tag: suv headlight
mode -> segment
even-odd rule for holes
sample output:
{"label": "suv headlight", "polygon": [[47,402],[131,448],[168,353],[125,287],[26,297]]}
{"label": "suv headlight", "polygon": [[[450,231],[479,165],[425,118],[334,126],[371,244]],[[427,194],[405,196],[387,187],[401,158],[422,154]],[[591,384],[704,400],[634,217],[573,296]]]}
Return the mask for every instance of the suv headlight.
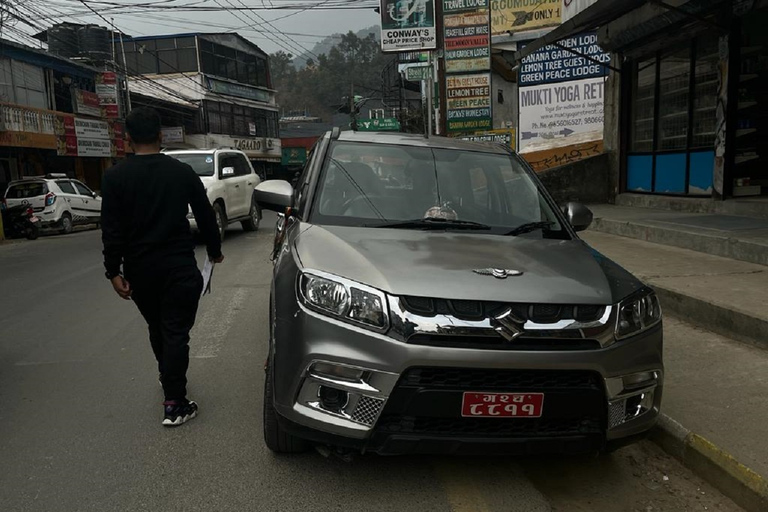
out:
{"label": "suv headlight", "polygon": [[662,317],[661,308],[658,298],[653,291],[646,289],[638,293],[633,295],[622,301],[619,305],[619,311],[616,328],[616,339],[622,339],[635,335],[644,331],[654,326],[660,322]]}
{"label": "suv headlight", "polygon": [[385,294],[378,290],[340,277],[317,272],[302,273],[299,279],[299,297],[304,305],[312,309],[338,318],[342,320],[362,325],[378,330],[385,330],[388,326],[388,317]]}

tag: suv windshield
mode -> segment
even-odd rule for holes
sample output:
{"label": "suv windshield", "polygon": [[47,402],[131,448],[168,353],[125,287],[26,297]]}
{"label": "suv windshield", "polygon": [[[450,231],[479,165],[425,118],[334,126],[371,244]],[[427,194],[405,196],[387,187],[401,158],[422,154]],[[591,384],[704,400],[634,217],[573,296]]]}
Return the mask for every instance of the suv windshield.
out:
{"label": "suv windshield", "polygon": [[458,150],[361,143],[337,142],[333,147],[318,184],[318,196],[312,206],[312,222],[329,225],[383,227],[388,226],[406,229],[473,229],[477,233],[517,235],[541,230],[566,235],[557,217],[516,156]]}
{"label": "suv windshield", "polygon": [[13,184],[7,189],[6,198],[13,199],[21,199],[42,196],[47,193],[47,185],[43,182],[31,182],[27,183],[21,183]]}
{"label": "suv windshield", "polygon": [[210,154],[169,154],[174,158],[191,166],[198,176],[214,176],[214,157]]}

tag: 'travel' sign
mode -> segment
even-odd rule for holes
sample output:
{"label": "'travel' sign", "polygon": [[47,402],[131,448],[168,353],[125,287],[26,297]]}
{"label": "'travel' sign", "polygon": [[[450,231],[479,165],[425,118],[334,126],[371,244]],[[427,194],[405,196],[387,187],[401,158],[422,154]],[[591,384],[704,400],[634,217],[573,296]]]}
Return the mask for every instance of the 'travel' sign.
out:
{"label": "'travel' sign", "polygon": [[449,132],[474,132],[492,129],[492,116],[490,92],[491,82],[491,76],[489,72],[480,74],[447,76],[446,81],[447,103],[447,127]]}

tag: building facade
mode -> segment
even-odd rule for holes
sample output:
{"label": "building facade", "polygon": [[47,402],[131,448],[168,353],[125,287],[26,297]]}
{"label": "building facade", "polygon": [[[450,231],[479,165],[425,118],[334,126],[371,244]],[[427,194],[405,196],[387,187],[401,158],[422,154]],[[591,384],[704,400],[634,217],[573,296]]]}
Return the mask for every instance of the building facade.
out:
{"label": "building facade", "polygon": [[768,39],[764,27],[768,21],[768,0],[674,0],[663,4],[644,0],[582,0],[570,21],[544,35],[516,53],[517,60],[523,60],[539,48],[587,31],[596,31],[598,45],[611,53],[611,70],[605,85],[605,147],[610,152],[611,172],[616,194],[626,192],[722,199],[768,195]]}
{"label": "building facade", "polygon": [[117,60],[134,77],[129,80],[132,103],[160,106],[164,127],[164,145],[168,148],[197,148],[230,147],[244,151],[260,174],[265,176],[281,165],[281,152],[277,107],[269,70],[269,56],[257,46],[237,34],[216,34],[193,33],[161,36],[134,37],[121,41],[124,48]]}
{"label": "building facade", "polygon": [[97,87],[106,83],[116,86],[117,75],[72,60],[6,40],[0,40],[0,194],[10,181],[27,176],[35,176],[50,173],[63,173],[79,179],[95,189],[99,189],[103,171],[125,153],[124,129],[118,118],[119,113],[107,107],[97,93]]}

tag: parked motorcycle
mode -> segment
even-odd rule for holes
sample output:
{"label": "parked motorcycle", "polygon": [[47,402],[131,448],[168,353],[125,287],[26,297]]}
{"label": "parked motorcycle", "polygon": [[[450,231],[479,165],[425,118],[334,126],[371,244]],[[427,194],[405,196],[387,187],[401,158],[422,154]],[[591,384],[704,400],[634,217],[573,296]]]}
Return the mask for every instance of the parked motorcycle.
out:
{"label": "parked motorcycle", "polygon": [[3,227],[7,238],[18,238],[25,237],[30,240],[38,239],[40,220],[34,213],[33,208],[28,205],[20,205],[12,207],[3,209],[2,213]]}

